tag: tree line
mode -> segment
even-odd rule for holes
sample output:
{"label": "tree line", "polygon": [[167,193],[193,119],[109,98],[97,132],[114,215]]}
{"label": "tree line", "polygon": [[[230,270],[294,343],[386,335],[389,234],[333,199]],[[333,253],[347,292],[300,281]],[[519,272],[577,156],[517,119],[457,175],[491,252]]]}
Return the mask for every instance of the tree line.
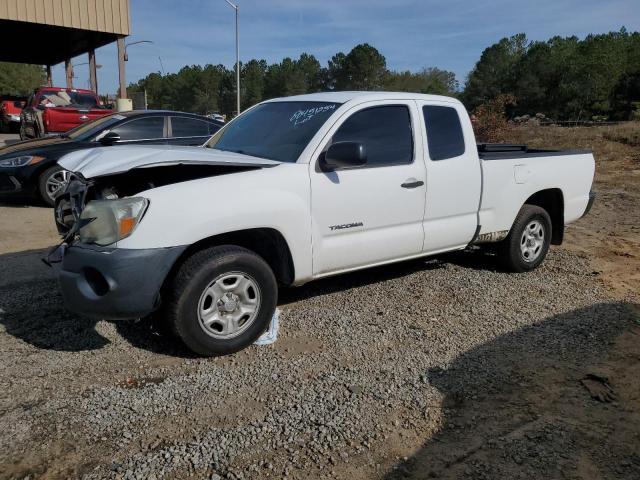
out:
{"label": "tree line", "polygon": [[[394,71],[388,68],[385,57],[373,46],[366,44],[357,45],[349,53],[338,52],[324,66],[312,55],[307,53],[272,64],[254,59],[241,64],[241,108],[245,109],[265,99],[320,91],[365,90],[405,91],[458,96],[471,111],[501,98],[515,99],[506,109],[509,116],[540,113],[557,120],[640,119],[640,32],[627,32],[623,27],[620,31],[588,36],[583,39],[557,36],[545,41],[529,41],[524,33],[505,38],[485,49],[462,87],[452,72],[433,67],[425,67],[418,71]],[[182,110],[204,114],[218,112],[232,117],[236,107],[235,70],[222,65],[186,66],[174,74],[151,73],[128,87],[128,93],[146,92],[149,108]],[[44,82],[43,68],[25,65],[0,64],[0,93],[24,93]]]}
{"label": "tree line", "polygon": [[[404,71],[398,72],[388,70],[384,56],[375,48],[367,44],[356,45],[348,54],[340,52],[334,55],[325,67],[311,54],[303,53],[297,59],[285,58],[279,63],[269,64],[264,60],[252,60],[241,64],[241,106],[243,110],[263,100],[278,97],[332,90],[374,90],[407,91],[455,95],[460,88],[454,73],[436,68],[425,68],[417,72]],[[153,73],[128,87],[130,93],[145,91],[149,108],[176,109],[201,113],[220,112],[232,117],[236,107],[235,70],[224,65],[184,66],[179,72],[165,75]]]}
{"label": "tree line", "polygon": [[557,36],[545,41],[529,42],[523,33],[502,40],[484,50],[479,61],[469,75],[461,98],[470,110],[504,95],[513,96],[515,101],[508,110],[510,115],[543,113],[556,120],[589,120],[608,119],[617,120],[640,119],[640,32],[629,33],[623,27],[620,31],[597,35],[590,35],[581,40],[574,36],[562,38]]}

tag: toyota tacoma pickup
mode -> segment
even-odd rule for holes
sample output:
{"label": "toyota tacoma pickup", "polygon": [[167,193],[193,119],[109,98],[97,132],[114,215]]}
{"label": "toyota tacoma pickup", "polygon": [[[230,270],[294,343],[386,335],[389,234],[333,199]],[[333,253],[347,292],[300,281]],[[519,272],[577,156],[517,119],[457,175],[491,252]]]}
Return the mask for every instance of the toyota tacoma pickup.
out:
{"label": "toyota tacoma pickup", "polygon": [[73,89],[54,87],[42,87],[34,91],[29,97],[25,107],[21,113],[20,137],[22,140],[62,134],[86,122],[114,113],[114,111],[102,105],[96,94],[92,90]]}
{"label": "toyota tacoma pickup", "polygon": [[565,225],[585,216],[593,200],[594,159],[590,151],[537,150],[515,145],[476,145],[470,118],[460,101],[446,97],[403,93],[333,92],[274,99],[256,105],[219,130],[203,148],[145,146],[83,150],[64,156],[58,163],[73,174],[66,192],[58,198],[54,216],[64,241],[49,257],[58,263],[59,284],[69,310],[106,319],[139,318],[157,311],[189,349],[204,356],[232,353],[254,342],[267,328],[276,307],[279,285],[293,286],[340,273],[486,244],[493,245],[505,267],[515,272],[527,272],[541,264],[551,244],[561,244]]}

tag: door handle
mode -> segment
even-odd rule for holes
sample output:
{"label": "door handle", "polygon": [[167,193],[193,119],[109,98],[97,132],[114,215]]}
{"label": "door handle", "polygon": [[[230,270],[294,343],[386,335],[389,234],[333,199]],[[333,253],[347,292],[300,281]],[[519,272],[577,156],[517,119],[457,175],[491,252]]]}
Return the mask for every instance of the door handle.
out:
{"label": "door handle", "polygon": [[423,181],[416,180],[414,179],[410,179],[400,185],[403,188],[411,189],[419,187],[424,185]]}

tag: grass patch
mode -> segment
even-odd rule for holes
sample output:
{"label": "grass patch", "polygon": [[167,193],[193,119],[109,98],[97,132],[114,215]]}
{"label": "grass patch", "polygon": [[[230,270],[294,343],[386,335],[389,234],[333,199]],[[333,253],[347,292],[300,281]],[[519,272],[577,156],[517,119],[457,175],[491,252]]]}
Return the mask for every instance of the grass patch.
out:
{"label": "grass patch", "polygon": [[632,146],[640,147],[640,122],[630,122],[621,124],[610,127],[602,134],[606,139]]}

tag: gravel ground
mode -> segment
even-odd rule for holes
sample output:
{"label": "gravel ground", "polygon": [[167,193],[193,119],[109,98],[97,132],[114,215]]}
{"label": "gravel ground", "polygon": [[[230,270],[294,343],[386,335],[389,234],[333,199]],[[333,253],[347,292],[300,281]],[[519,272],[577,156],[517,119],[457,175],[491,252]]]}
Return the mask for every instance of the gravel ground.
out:
{"label": "gravel ground", "polygon": [[[22,478],[26,476],[106,478],[262,478],[383,477],[421,444],[421,439],[446,424],[446,389],[438,388],[437,379],[467,353],[501,338],[509,339],[498,354],[482,359],[488,365],[483,377],[503,376],[503,354],[523,347],[522,336],[508,335],[538,325],[535,337],[550,340],[543,345],[546,357],[552,344],[564,355],[580,355],[582,361],[597,357],[599,349],[587,348],[586,331],[604,345],[628,323],[625,304],[608,304],[606,295],[583,257],[555,249],[542,268],[529,274],[514,275],[492,270],[492,259],[479,253],[466,253],[425,261],[417,261],[323,281],[283,293],[280,338],[274,346],[252,348],[227,358],[196,359],[155,329],[153,322],[124,323],[92,322],[65,312],[50,271],[36,265],[38,252],[4,257],[0,287],[2,371],[0,387],[0,464],[6,467],[4,478]],[[575,321],[553,322],[553,318],[581,309],[591,312]],[[12,276],[29,264],[29,274],[16,283]]]}

